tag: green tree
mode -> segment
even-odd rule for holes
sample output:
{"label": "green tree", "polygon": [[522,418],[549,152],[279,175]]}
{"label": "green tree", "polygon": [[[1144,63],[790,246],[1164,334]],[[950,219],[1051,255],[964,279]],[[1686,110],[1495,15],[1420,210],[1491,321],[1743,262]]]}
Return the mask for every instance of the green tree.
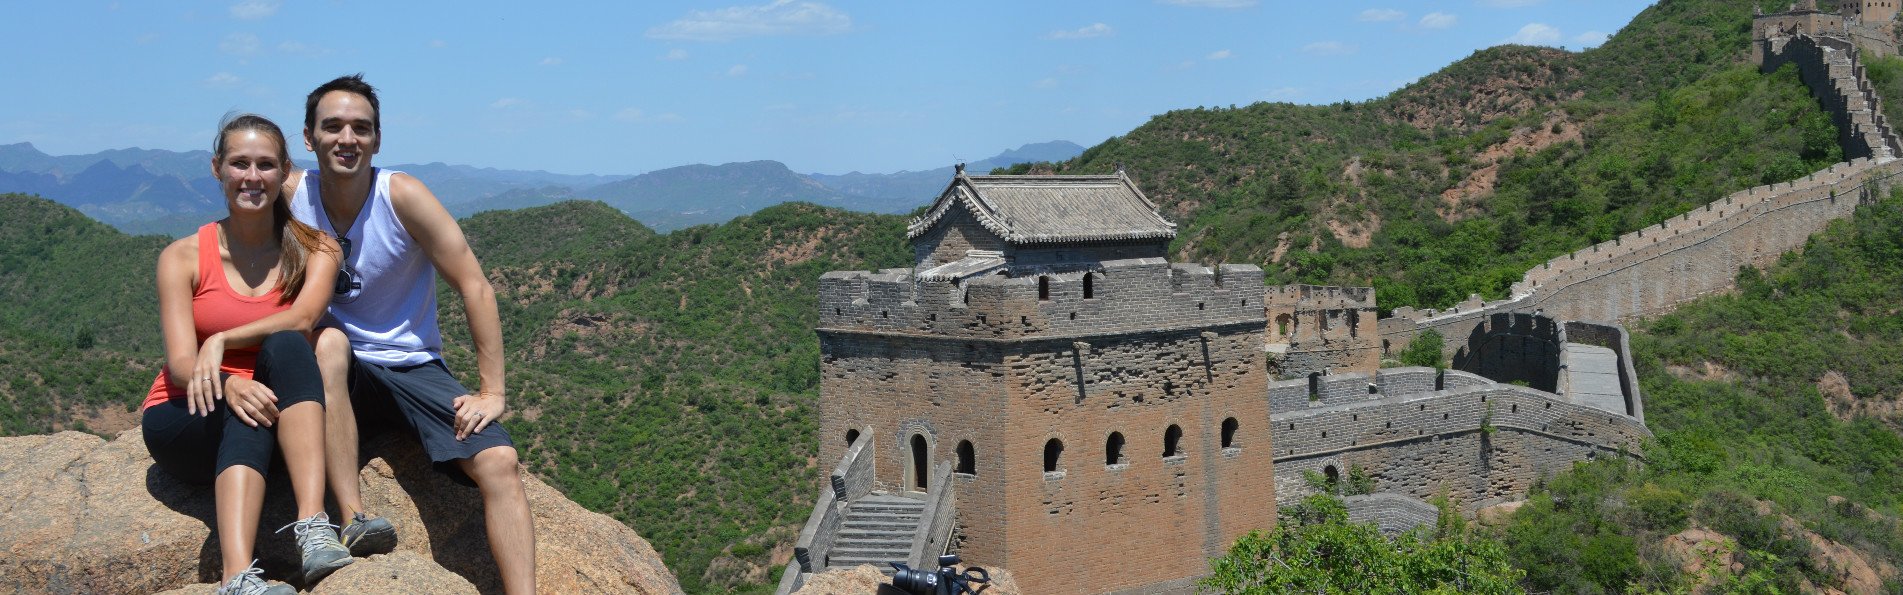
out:
{"label": "green tree", "polygon": [[1444,340],[1441,334],[1434,330],[1428,329],[1417,335],[1407,346],[1400,356],[1400,360],[1403,365],[1433,367],[1441,370],[1446,367],[1442,356]]}
{"label": "green tree", "polygon": [[1200,582],[1202,586],[1225,594],[1314,593],[1419,594],[1485,594],[1521,592],[1517,586],[1522,573],[1508,565],[1504,548],[1499,542],[1468,531],[1451,509],[1444,506],[1436,530],[1416,529],[1389,541],[1371,525],[1349,523],[1345,504],[1331,495],[1319,494],[1285,510],[1273,533],[1253,532],[1237,541],[1226,555],[1213,561],[1211,575]]}

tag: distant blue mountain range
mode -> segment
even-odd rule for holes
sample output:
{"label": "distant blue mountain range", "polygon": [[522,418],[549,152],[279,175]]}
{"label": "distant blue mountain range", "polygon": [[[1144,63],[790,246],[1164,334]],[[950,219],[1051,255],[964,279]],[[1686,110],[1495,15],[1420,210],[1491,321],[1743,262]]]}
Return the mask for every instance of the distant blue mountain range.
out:
{"label": "distant blue mountain range", "polygon": [[[882,174],[797,174],[775,160],[716,165],[687,165],[635,175],[570,175],[536,171],[505,170],[438,163],[388,165],[424,180],[455,216],[467,216],[484,210],[525,208],[570,199],[602,200],[661,232],[698,224],[717,223],[783,202],[802,201],[869,212],[906,213],[930,202],[953,176],[953,167]],[[210,176],[210,152],[119,149],[84,155],[52,156],[28,143],[0,145],[0,191],[36,194],[73,207],[128,233],[184,234],[223,211],[217,183]],[[1065,161],[1082,153],[1084,147],[1065,141],[1030,144],[968,165],[967,170],[978,174],[1024,162]]]}

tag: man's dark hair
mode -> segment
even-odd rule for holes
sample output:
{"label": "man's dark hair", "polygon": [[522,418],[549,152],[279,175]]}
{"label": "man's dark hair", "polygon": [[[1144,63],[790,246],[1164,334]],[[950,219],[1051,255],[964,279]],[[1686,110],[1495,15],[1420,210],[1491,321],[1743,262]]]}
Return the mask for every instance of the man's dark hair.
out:
{"label": "man's dark hair", "polygon": [[363,80],[361,72],[336,78],[318,87],[308,95],[304,115],[304,125],[307,130],[315,130],[315,110],[322,97],[333,91],[344,91],[359,95],[368,100],[373,112],[373,130],[380,135],[380,122],[381,110],[375,88]]}

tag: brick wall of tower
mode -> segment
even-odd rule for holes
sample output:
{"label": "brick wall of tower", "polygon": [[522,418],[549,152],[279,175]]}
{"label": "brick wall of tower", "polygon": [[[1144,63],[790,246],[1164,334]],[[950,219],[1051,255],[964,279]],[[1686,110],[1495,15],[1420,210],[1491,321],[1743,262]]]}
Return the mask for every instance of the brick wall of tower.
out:
{"label": "brick wall of tower", "polygon": [[[1271,528],[1275,513],[1263,341],[1262,272],[1253,266],[1224,266],[1218,271],[1151,258],[1103,262],[1091,280],[1092,298],[1083,298],[1083,272],[1049,276],[1044,300],[1036,277],[973,279],[961,284],[916,281],[907,270],[829,273],[821,279],[820,460],[836,460],[844,451],[847,430],[872,427],[880,485],[904,488],[910,436],[925,436],[933,463],[954,460],[961,440],[973,442],[975,474],[955,476],[961,554],[973,563],[1010,568],[1027,593],[1145,592],[1175,587],[1207,572],[1207,561],[1249,530]],[[1044,473],[1044,446],[1055,437],[1063,442],[1059,473]],[[1106,442],[1113,431],[1124,438],[1122,462],[1106,463]],[[1164,438],[1172,424],[1182,430],[1176,456],[1164,457]],[[1224,421],[1233,418],[1238,426],[1230,448],[1221,446]]]}

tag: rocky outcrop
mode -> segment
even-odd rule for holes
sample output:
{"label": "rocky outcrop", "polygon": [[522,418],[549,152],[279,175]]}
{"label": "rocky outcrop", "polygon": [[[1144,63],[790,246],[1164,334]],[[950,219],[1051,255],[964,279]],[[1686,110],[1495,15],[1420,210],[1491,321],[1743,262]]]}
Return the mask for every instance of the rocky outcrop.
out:
{"label": "rocky outcrop", "polygon": [[[219,573],[211,489],[179,483],[153,465],[136,427],[109,441],[77,432],[0,439],[0,591],[31,593],[151,593],[183,588],[183,593],[207,592]],[[387,437],[370,441],[363,451],[370,459],[361,474],[365,504],[391,520],[398,530],[401,544],[392,554],[361,560],[319,584],[314,593],[500,593],[500,586],[488,548],[478,492],[432,471],[425,455],[411,440]],[[586,511],[534,477],[524,475],[537,533],[537,583],[550,593],[680,593],[680,586],[653,548],[633,530],[603,515]],[[256,553],[268,579],[285,577],[297,560],[292,539],[267,532],[290,522],[293,507],[288,484],[279,472],[272,476]]]}

